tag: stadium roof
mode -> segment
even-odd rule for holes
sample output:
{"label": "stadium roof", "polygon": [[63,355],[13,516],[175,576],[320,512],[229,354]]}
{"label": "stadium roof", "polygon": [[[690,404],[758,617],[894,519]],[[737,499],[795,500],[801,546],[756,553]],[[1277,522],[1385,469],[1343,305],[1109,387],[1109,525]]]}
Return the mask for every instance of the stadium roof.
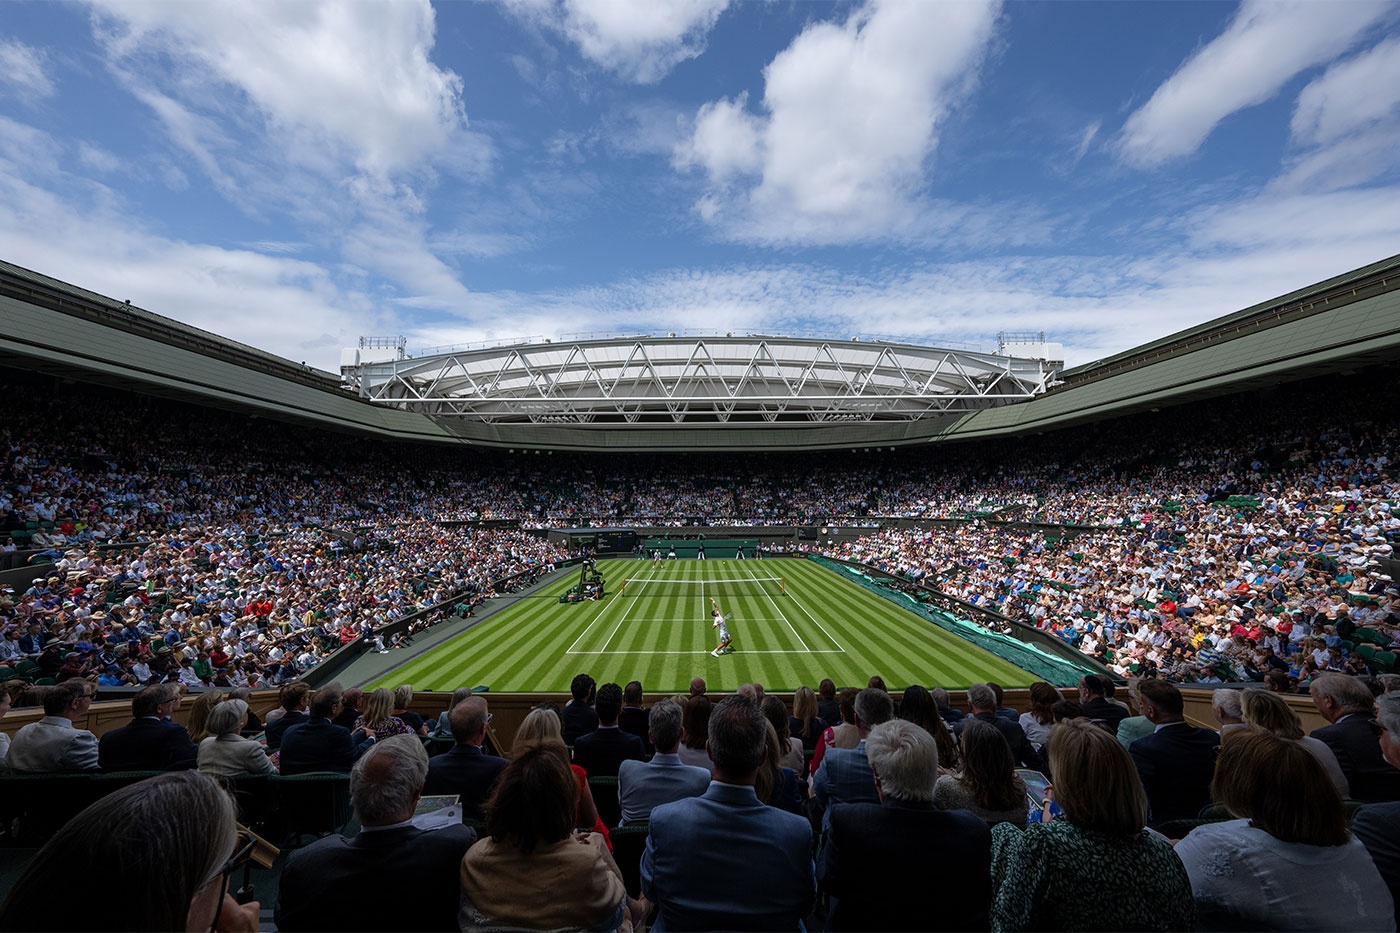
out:
{"label": "stadium roof", "polygon": [[[328,374],[0,261],[0,364],[367,436],[402,440],[476,444],[531,450],[669,451],[704,450],[801,450],[909,445],[951,440],[1024,435],[1328,373],[1400,361],[1400,256],[1395,256],[1062,374],[1028,348],[1015,357],[897,343],[764,336],[640,338],[521,344],[444,352],[374,376],[387,404],[370,403]],[[465,415],[411,410],[418,403],[472,411]]]}
{"label": "stadium roof", "polygon": [[669,335],[596,339],[571,342],[543,341],[439,353],[424,357],[360,363],[342,369],[348,384],[370,401],[427,414],[450,428],[454,422],[561,424],[607,428],[622,425],[662,428],[695,423],[780,426],[880,421],[906,422],[952,413],[964,413],[1031,399],[1048,390],[1062,362],[881,341],[825,340],[765,335],[730,335],[698,338]]}

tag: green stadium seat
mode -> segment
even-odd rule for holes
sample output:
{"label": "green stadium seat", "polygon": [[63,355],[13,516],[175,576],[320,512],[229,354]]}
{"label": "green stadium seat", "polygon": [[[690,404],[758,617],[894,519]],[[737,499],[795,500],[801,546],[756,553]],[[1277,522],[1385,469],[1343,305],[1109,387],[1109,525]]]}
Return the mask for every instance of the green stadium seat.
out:
{"label": "green stadium seat", "polygon": [[649,823],[644,821],[626,825],[610,830],[610,837],[613,844],[613,857],[622,874],[627,893],[634,897],[640,896],[640,864],[649,830]]}
{"label": "green stadium seat", "polygon": [[1355,649],[1355,653],[1369,660],[1375,655],[1376,649],[1374,645],[1368,643],[1358,644]]}
{"label": "green stadium seat", "polygon": [[1377,651],[1370,660],[1382,673],[1393,673],[1396,668],[1396,655],[1387,651]]}
{"label": "green stadium seat", "polygon": [[588,783],[598,813],[605,826],[616,827],[621,820],[621,812],[618,797],[618,778],[614,776],[589,776]]}
{"label": "green stadium seat", "polygon": [[278,775],[270,778],[277,807],[276,828],[281,839],[289,841],[292,846],[299,845],[301,837],[309,835],[314,836],[340,832],[351,817],[349,794],[349,774],[334,772],[313,772],[299,775]]}

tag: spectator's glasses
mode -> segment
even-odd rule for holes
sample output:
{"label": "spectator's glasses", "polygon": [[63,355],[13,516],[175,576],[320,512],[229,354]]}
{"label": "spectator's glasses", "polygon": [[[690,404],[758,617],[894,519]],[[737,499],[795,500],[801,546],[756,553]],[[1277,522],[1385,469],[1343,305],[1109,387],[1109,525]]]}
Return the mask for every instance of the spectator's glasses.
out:
{"label": "spectator's glasses", "polygon": [[250,833],[239,831],[236,837],[236,846],[233,853],[220,869],[216,876],[220,881],[216,912],[210,929],[211,933],[218,929],[224,897],[227,892],[229,877],[237,870],[247,865],[256,846],[256,838]]}

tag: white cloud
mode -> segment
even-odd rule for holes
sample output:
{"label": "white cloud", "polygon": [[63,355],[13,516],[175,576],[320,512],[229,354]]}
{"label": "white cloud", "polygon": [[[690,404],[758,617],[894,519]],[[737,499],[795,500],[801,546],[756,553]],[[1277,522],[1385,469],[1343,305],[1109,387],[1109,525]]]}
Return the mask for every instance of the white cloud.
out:
{"label": "white cloud", "polygon": [[693,134],[676,149],[676,166],[704,168],[709,185],[698,207],[736,239],[764,242],[830,243],[908,234],[930,220],[919,201],[928,160],[937,149],[941,124],[971,92],[993,36],[1000,5],[995,2],[927,3],[916,0],[870,0],[841,23],[819,22],[808,27],[766,67],[762,116],[749,111],[745,97],[708,103],[699,110]]}
{"label": "white cloud", "polygon": [[648,84],[661,80],[677,65],[704,52],[706,37],[730,0],[546,0],[505,0],[507,8],[569,39],[588,60],[633,82]]}
{"label": "white cloud", "polygon": [[118,61],[135,68],[138,59],[167,58],[196,90],[212,81],[238,89],[263,116],[270,130],[285,137],[291,155],[315,166],[327,152],[349,159],[361,172],[384,173],[407,169],[441,151],[465,124],[460,77],[433,64],[429,57],[434,43],[435,18],[428,0],[355,3],[261,0],[233,3],[127,3],[114,0],[95,0],[105,47]]}
{"label": "white cloud", "polygon": [[1333,65],[1320,77],[1311,82],[1299,95],[1291,125],[1294,140],[1304,144],[1320,144],[1333,142],[1344,136],[1384,121],[1393,121],[1400,113],[1400,38],[1391,38],[1348,60]]}
{"label": "white cloud", "polygon": [[1331,60],[1355,44],[1371,27],[1394,9],[1386,0],[1348,0],[1344,2],[1311,2],[1307,0],[1245,0],[1224,32],[1191,55],[1126,122],[1120,142],[1120,153],[1128,163],[1148,169],[1195,152],[1220,122],[1237,111],[1270,100],[1290,79],[1310,68]]}
{"label": "white cloud", "polygon": [[10,85],[21,97],[36,101],[53,96],[56,92],[55,86],[46,69],[47,56],[44,51],[27,45],[17,40],[2,40],[0,44],[0,85]]}

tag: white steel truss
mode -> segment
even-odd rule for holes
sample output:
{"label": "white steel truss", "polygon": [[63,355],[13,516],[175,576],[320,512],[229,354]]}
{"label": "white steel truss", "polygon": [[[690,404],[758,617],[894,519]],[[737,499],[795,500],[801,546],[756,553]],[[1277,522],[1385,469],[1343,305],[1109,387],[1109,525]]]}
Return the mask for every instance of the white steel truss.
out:
{"label": "white steel truss", "polygon": [[1055,380],[1063,363],[900,343],[826,340],[751,335],[728,337],[635,337],[564,342],[533,342],[361,364],[342,369],[343,381],[366,399],[445,420],[597,426],[716,423],[769,425],[913,420],[1027,400],[1045,391]]}

